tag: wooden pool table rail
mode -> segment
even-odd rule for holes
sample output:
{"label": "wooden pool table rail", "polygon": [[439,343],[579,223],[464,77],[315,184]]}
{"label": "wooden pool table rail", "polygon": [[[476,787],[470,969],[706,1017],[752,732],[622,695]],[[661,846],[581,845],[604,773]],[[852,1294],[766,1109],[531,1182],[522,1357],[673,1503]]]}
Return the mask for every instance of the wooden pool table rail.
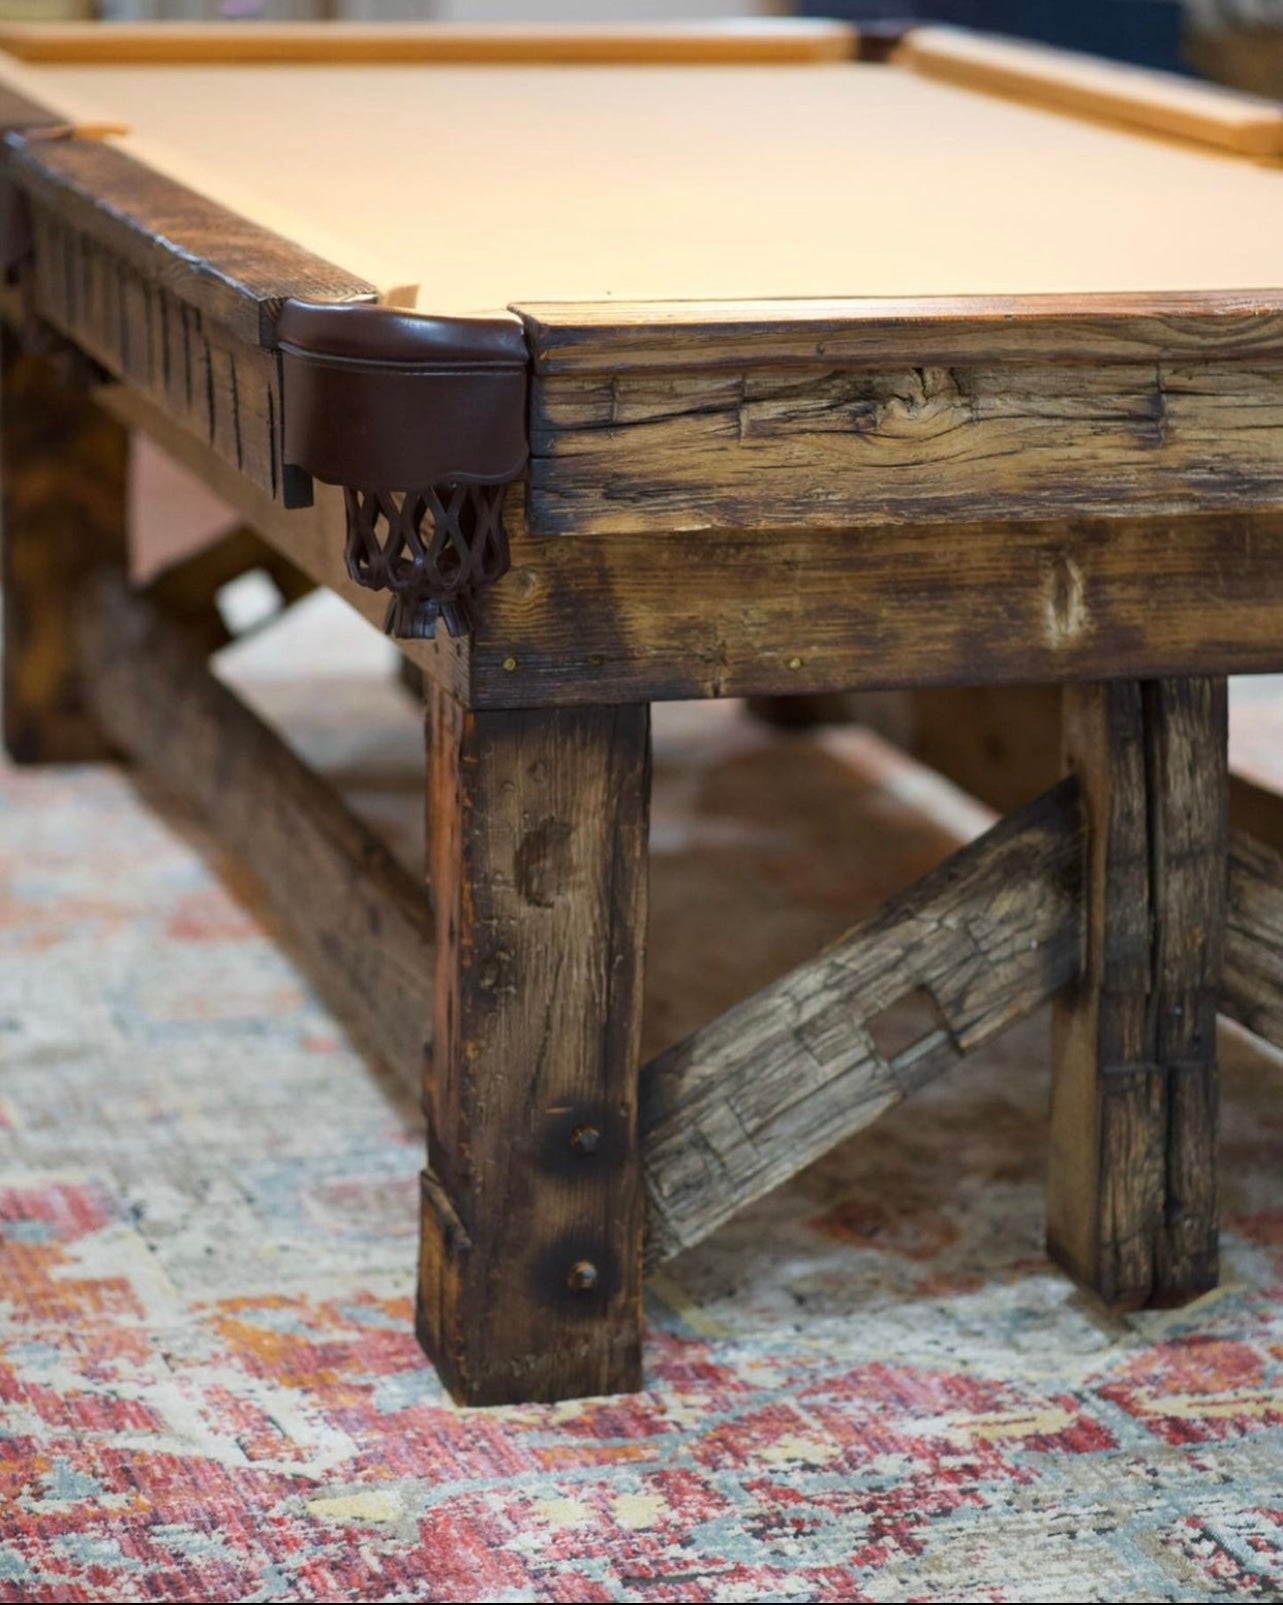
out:
{"label": "wooden pool table rail", "polygon": [[926,25],[909,31],[897,50],[896,63],[922,74],[965,87],[1009,96],[1065,112],[1124,124],[1140,130],[1179,137],[1253,157],[1283,157],[1283,105],[1270,99],[1164,73],[1017,40],[998,39],[956,28]]}
{"label": "wooden pool table rail", "polygon": [[[791,303],[774,318],[761,306],[518,308],[530,353],[532,468],[509,518],[517,573],[479,600],[473,695],[479,706],[583,698],[593,685],[604,700],[878,684],[875,668],[824,627],[823,593],[838,571],[866,572],[873,602],[877,554],[960,523],[1033,521],[1046,534],[1050,512],[1117,517],[1119,501],[1160,540],[1158,520],[1223,508],[1231,520],[1269,511],[1283,492],[1283,430],[1272,428],[1283,366],[1283,291],[1161,297],[1045,297],[926,302]],[[282,453],[289,412],[277,352],[277,323],[285,301],[372,302],[373,287],[159,176],[103,140],[9,136],[6,172],[27,202],[31,298],[36,314],[287,508],[310,500],[307,478]],[[804,634],[783,590],[766,576],[723,673],[682,652],[689,669],[638,665],[632,644],[701,629],[700,597],[712,608],[744,541],[769,530],[779,564],[804,595],[813,565],[822,576]],[[1068,625],[1085,617],[1070,593],[1132,582],[1099,568],[1118,559],[1100,547],[1052,555],[1034,528],[1025,591],[1036,610],[1047,584],[1065,591]],[[624,575],[635,616],[622,637],[609,610],[579,609],[568,639],[561,576],[568,563],[583,571],[589,547],[568,553],[546,536],[593,537],[591,570],[611,590]],[[1025,679],[1089,672],[1074,654],[1088,639],[1052,620],[1023,668]],[[1271,642],[1239,629],[1198,649],[1205,667],[1241,671],[1273,665]],[[646,561],[681,531],[694,583],[676,595],[645,579]],[[1190,645],[1186,624],[1165,649],[1162,621],[1136,642],[1135,669],[1150,672]],[[1268,538],[1239,572],[1264,609],[1278,581]],[[420,650],[415,661],[456,683],[460,653]],[[1124,616],[1108,587],[1091,615]],[[1005,678],[1019,667],[1003,660],[988,671]],[[959,672],[945,655],[935,677]]]}
{"label": "wooden pool table rail", "polygon": [[[85,24],[0,23],[0,51],[28,63],[189,65],[434,63],[454,65],[553,64],[786,64],[848,60],[860,53],[860,29],[839,20],[776,18],[678,23],[506,24],[501,27],[445,22],[410,23],[200,22]],[[876,49],[886,48],[887,32],[873,34]]]}

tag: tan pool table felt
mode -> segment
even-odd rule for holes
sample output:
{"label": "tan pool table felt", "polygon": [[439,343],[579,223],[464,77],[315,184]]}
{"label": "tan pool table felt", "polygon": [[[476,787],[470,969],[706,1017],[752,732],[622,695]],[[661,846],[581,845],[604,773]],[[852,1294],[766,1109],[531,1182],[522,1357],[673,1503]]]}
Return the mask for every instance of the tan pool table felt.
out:
{"label": "tan pool table felt", "polygon": [[10,84],[75,122],[121,122],[132,130],[116,143],[155,168],[376,283],[432,312],[474,311],[530,302],[936,296],[1254,289],[1283,280],[1283,165],[930,77],[910,66],[823,61],[764,65],[262,64],[45,64],[8,58],[0,66]]}

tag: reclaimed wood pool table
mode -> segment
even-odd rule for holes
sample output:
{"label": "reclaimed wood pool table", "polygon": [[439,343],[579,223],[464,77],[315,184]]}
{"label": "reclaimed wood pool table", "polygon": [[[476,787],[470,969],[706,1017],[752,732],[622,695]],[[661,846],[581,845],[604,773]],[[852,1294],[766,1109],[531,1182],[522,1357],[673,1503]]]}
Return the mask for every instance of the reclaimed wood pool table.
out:
{"label": "reclaimed wood pool table", "polygon": [[[20,761],[76,761],[122,752],[197,800],[278,900],[327,991],[366,1043],[422,1086],[427,1122],[418,1323],[424,1346],[462,1402],[551,1399],[639,1387],[642,1275],[1054,996],[1049,1250],[1083,1285],[1117,1308],[1184,1300],[1217,1279],[1216,1011],[1282,1042],[1283,861],[1226,824],[1226,675],[1283,669],[1283,107],[1221,90],[959,31],[777,22],[715,28],[0,27],[0,267],[4,274],[3,466],[6,744]],[[638,1030],[646,920],[649,703],[662,699],[1038,683],[1063,686],[1066,776],[826,951],[639,1069]],[[322,585],[390,634],[425,684],[429,849],[425,892],[208,670],[218,586],[246,567],[265,567],[287,603]],[[126,579],[125,454],[131,432],[149,434],[237,510],[247,529],[140,589]],[[904,1042],[891,1029],[906,996],[926,1004],[933,1025]]]}

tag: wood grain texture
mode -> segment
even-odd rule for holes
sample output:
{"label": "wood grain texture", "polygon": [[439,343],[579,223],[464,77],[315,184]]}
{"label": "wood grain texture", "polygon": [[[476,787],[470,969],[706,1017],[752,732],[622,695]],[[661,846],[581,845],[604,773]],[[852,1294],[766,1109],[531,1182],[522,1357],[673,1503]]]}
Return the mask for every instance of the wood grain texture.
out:
{"label": "wood grain texture", "polygon": [[457,1400],[471,1404],[545,1400],[630,1390],[639,1386],[642,1194],[636,1118],[636,1082],[646,905],[649,721],[646,707],[470,714],[435,689],[429,693],[428,854],[438,945],[436,1032],[425,1092],[430,1164],[424,1192],[418,1322],[421,1340]]}
{"label": "wood grain texture", "polygon": [[1262,157],[1283,155],[1283,107],[1276,101],[1173,75],[1024,41],[992,37],[958,28],[930,26],[909,31],[894,60],[919,73],[973,90],[1006,95],[1069,114],[1100,118],[1153,132],[1206,144],[1242,155]]}
{"label": "wood grain texture", "polygon": [[163,291],[180,306],[217,325],[227,336],[251,346],[267,345],[283,299],[375,300],[374,286],[169,178],[105,141],[73,139],[23,141],[5,152],[11,178],[31,197],[38,222],[59,229],[52,261],[40,284],[51,293],[50,315],[55,321],[76,286],[57,289],[52,276],[76,273],[65,253],[94,246],[110,258],[98,270],[134,288],[132,296],[120,292],[120,314],[129,317],[129,328],[116,339],[144,343],[147,295]]}
{"label": "wood grain texture", "polygon": [[424,890],[283,742],[209,672],[200,649],[154,603],[129,591],[122,577],[104,571],[78,609],[75,633],[90,707],[117,749],[136,761],[147,775],[196,805],[220,841],[260,882],[307,963],[320,991],[361,1042],[410,1083],[417,1080],[432,1019],[433,927]]}
{"label": "wood grain texture", "polygon": [[[648,1263],[653,1265],[702,1239],[731,1215],[770,1190],[1044,1002],[1078,973],[1081,951],[1081,840],[1076,783],[1070,779],[998,825],[819,955],[655,1059],[642,1073],[642,1127],[648,1199]],[[925,993],[934,1019],[927,1031],[889,1059],[878,1046],[873,1024],[905,998]]]}
{"label": "wood grain texture", "polygon": [[35,245],[33,294],[36,313],[117,377],[153,400],[167,416],[276,500],[285,496],[285,475],[280,446],[281,393],[276,358],[237,337],[89,235],[63,223],[49,211],[38,207],[33,214]]}
{"label": "wood grain texture", "polygon": [[859,371],[832,367],[548,378],[535,386],[532,404],[529,518],[536,535],[649,534],[802,527],[819,532],[882,525],[1102,513],[1175,514],[1283,505],[1283,362],[1204,362],[1187,366],[1023,363]]}
{"label": "wood grain texture", "polygon": [[1227,720],[1225,683],[1221,680],[1187,679],[1073,687],[1065,699],[1066,751],[1082,785],[1088,828],[1085,967],[1080,982],[1056,1002],[1048,1243],[1054,1258],[1111,1306],[1124,1308],[1181,1301],[1214,1285],[1217,1273],[1216,1065],[1215,1026],[1226,908]]}
{"label": "wood grain texture", "polygon": [[48,361],[21,352],[13,331],[0,325],[0,552],[4,618],[3,732],[7,751],[18,762],[81,762],[107,756],[109,748],[84,702],[72,635],[73,619],[84,609],[88,574],[97,563],[124,565],[127,539],[126,510],[127,434],[115,420],[98,410],[84,392],[65,387]]}
{"label": "wood grain texture", "polygon": [[1241,360],[1283,361],[1283,290],[1254,289],[1151,293],[1043,294],[670,302],[521,302],[513,308],[525,322],[536,372],[541,377],[711,371],[734,374],[776,367],[873,371],[1021,363],[1172,364]]}
{"label": "wood grain texture", "polygon": [[1037,683],[1099,677],[1103,663],[1114,673],[1251,672],[1283,668],[1277,619],[1283,599],[1283,516],[1229,514],[1158,521],[1112,517],[817,531],[743,532],[534,539],[523,524],[520,493],[509,496],[514,570],[478,602],[479,626],[469,649],[471,696],[478,706],[807,693],[943,684]]}

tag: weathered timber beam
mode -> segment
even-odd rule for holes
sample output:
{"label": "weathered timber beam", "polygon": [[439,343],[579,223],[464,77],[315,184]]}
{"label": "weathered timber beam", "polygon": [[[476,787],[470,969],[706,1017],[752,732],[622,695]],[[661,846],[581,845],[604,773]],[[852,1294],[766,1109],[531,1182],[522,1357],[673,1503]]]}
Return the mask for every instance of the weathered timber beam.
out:
{"label": "weathered timber beam", "polygon": [[1222,1012],[1265,1040],[1283,1048],[1283,855],[1242,830],[1233,830],[1229,839],[1229,897],[1220,1004]]}
{"label": "weathered timber beam", "polygon": [[[731,1215],[778,1185],[1045,1001],[1078,974],[1081,966],[1083,838],[1076,781],[1067,779],[969,845],[819,955],[656,1058],[642,1073],[642,1138],[649,1207],[647,1261],[651,1267],[701,1240]],[[937,1027],[888,1060],[876,1046],[878,1016],[914,993],[926,995]]]}
{"label": "weathered timber beam", "polygon": [[121,575],[106,572],[94,577],[78,611],[77,640],[86,701],[113,744],[159,782],[197,806],[223,844],[255,874],[302,951],[320,992],[366,1046],[418,1090],[423,1049],[432,1016],[433,936],[427,893],[298,757],[209,671],[199,647],[153,602],[130,591]]}
{"label": "weathered timber beam", "polygon": [[211,544],[165,567],[146,588],[146,594],[176,623],[180,621],[189,638],[211,654],[233,638],[218,609],[218,594],[225,586],[255,569],[265,572],[278,593],[283,609],[314,591],[316,585],[247,526],[239,526]]}

